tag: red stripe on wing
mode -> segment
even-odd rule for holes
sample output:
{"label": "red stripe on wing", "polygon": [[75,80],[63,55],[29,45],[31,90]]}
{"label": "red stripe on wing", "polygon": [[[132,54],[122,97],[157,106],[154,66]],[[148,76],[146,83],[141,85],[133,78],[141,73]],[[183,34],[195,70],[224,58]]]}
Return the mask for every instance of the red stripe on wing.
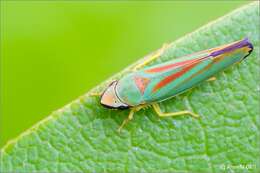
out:
{"label": "red stripe on wing", "polygon": [[135,75],[134,80],[136,84],[136,85],[142,94],[144,94],[144,92],[146,88],[150,81],[150,79],[144,77],[136,76]]}
{"label": "red stripe on wing", "polygon": [[178,72],[175,73],[171,75],[166,77],[162,80],[153,88],[153,92],[155,92],[159,89],[170,83],[174,80],[181,76],[188,71],[198,64],[201,61],[197,61],[199,62],[189,64],[189,65],[183,67],[183,69]]}
{"label": "red stripe on wing", "polygon": [[181,62],[177,62],[173,64],[166,65],[161,67],[158,67],[146,70],[145,72],[152,73],[161,72],[172,68],[175,67],[183,66],[188,64],[191,63],[198,61],[198,59],[192,59],[190,60],[183,61]]}

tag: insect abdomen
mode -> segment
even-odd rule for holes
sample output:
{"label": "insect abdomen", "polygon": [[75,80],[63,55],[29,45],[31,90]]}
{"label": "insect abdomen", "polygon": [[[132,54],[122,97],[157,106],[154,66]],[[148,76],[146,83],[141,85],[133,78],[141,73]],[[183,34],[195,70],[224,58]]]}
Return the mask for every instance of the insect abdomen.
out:
{"label": "insect abdomen", "polygon": [[[172,63],[172,68],[165,70],[153,72],[156,70],[152,67],[143,71],[152,78],[155,78],[150,75],[156,76],[157,81],[152,83],[148,86],[144,97],[146,102],[152,102],[164,100],[171,97],[183,92],[188,89],[196,85],[228,67],[235,63],[239,62],[249,55],[253,48],[251,43],[246,39],[236,42],[227,46],[221,46],[221,48],[216,48],[208,51],[208,55],[205,56],[205,51],[203,51],[203,56],[198,55],[192,59],[187,63],[183,63],[183,65],[179,66],[175,66]],[[159,68],[163,69],[162,67],[158,66],[155,68]],[[164,67],[170,65],[170,63],[167,65],[164,64]],[[187,58],[184,59],[187,61]]]}
{"label": "insect abdomen", "polygon": [[196,85],[228,67],[231,65],[240,61],[250,54],[253,49],[252,45],[247,38],[230,44],[207,50],[203,51],[167,62],[162,64],[153,66],[130,74],[124,77],[118,82],[117,89],[117,93],[119,98],[125,103],[132,106],[164,100],[174,96],[185,91],[190,88]]}

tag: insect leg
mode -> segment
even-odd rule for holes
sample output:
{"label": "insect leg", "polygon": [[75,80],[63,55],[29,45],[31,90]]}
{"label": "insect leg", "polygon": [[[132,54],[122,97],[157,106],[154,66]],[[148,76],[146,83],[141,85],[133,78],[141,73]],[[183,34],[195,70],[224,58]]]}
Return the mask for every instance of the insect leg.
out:
{"label": "insect leg", "polygon": [[89,96],[101,96],[103,94],[101,93],[90,93]]}
{"label": "insect leg", "polygon": [[127,118],[126,118],[118,129],[118,132],[120,132],[125,125],[131,120],[133,119],[134,113],[144,108],[146,108],[150,106],[150,105],[145,104],[143,105],[142,105],[132,108],[131,109]]}
{"label": "insect leg", "polygon": [[199,118],[199,115],[196,114],[192,112],[187,110],[183,111],[173,112],[166,113],[162,112],[158,104],[157,103],[153,103],[152,105],[155,111],[158,115],[160,117],[165,117],[176,116],[185,115],[189,115],[195,118]]}
{"label": "insect leg", "polygon": [[216,80],[216,77],[212,76],[214,77],[209,77],[211,78],[207,79],[208,83],[209,81],[213,81]]}
{"label": "insect leg", "polygon": [[118,129],[118,132],[120,132],[125,125],[131,120],[133,119],[133,116],[136,110],[135,109],[131,109],[128,116],[123,122]]}
{"label": "insect leg", "polygon": [[169,44],[165,44],[167,43],[163,44],[162,48],[161,48],[158,50],[149,55],[148,56],[141,64],[136,65],[133,69],[133,71],[136,71],[141,68],[148,64],[152,61],[160,56],[165,50],[166,49],[169,47]]}

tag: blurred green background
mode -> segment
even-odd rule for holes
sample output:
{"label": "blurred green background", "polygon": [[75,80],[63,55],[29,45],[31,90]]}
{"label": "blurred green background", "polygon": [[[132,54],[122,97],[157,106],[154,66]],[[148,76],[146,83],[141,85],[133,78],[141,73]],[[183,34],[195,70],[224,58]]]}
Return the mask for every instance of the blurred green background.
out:
{"label": "blurred green background", "polygon": [[93,87],[112,75],[148,53],[160,47],[163,43],[172,41],[176,39],[248,2],[246,1],[227,2],[225,1],[213,2],[204,1],[162,2],[87,2],[81,1],[73,2],[66,1],[62,2],[54,1],[37,2],[29,1],[1,1],[1,96],[0,147],[49,114],[54,110],[59,108],[83,94]]}

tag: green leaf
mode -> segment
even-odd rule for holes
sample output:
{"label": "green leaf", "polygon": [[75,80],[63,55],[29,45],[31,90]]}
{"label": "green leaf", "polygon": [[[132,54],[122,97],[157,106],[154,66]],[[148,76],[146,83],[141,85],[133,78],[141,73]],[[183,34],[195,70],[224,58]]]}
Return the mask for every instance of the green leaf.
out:
{"label": "green leaf", "polygon": [[[187,116],[161,119],[150,108],[136,113],[134,119],[119,134],[116,130],[126,117],[129,111],[110,110],[100,106],[98,97],[89,97],[89,93],[103,90],[111,80],[119,78],[128,72],[133,65],[105,82],[77,100],[58,110],[7,144],[1,151],[1,172],[105,172],[211,172],[260,172],[259,113],[259,88],[258,84],[259,76],[259,19],[259,7],[258,2],[253,2],[207,25],[192,33],[187,35],[171,44],[170,48],[153,63],[158,63],[197,51],[224,44],[247,37],[251,40],[255,48],[252,54],[243,62],[228,69],[224,72],[216,75],[217,80],[203,83],[197,87],[183,94],[160,104],[163,110],[169,112],[188,109],[201,115],[201,119],[197,120]],[[136,63],[140,63],[143,59]]]}

